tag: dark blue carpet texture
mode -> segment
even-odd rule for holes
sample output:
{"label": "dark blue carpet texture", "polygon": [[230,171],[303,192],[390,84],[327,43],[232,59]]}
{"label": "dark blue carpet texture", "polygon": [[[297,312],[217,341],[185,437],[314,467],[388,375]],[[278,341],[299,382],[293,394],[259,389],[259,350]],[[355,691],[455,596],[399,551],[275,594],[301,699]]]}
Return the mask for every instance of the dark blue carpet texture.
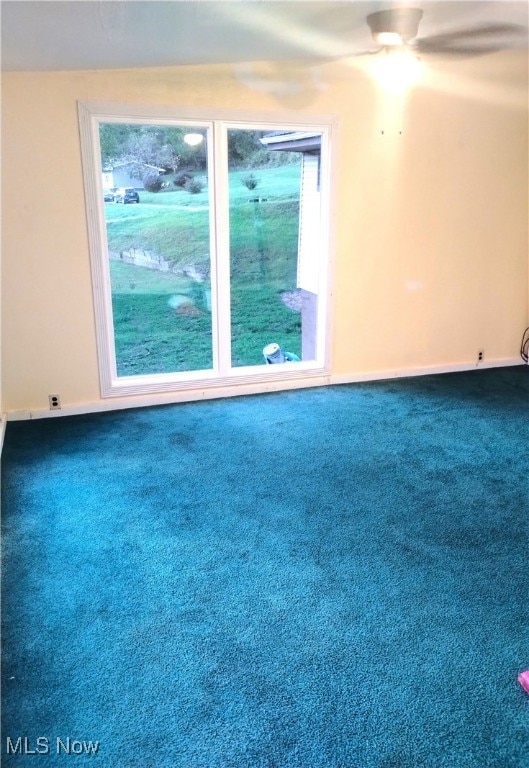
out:
{"label": "dark blue carpet texture", "polygon": [[82,416],[8,423],[3,459],[3,594],[2,765],[150,768],[521,768],[529,766],[529,697],[517,682],[517,673],[529,668],[528,567],[529,473],[529,367],[508,368],[330,387]]}

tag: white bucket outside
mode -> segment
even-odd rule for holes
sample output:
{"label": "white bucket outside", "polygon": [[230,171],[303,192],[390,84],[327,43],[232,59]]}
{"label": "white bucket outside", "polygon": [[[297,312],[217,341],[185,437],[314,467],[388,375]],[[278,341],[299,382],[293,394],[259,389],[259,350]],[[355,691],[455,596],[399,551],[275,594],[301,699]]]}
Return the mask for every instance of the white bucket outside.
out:
{"label": "white bucket outside", "polygon": [[277,343],[273,343],[266,345],[263,349],[263,355],[267,363],[270,364],[282,363],[286,361],[285,360],[283,353],[280,347]]}

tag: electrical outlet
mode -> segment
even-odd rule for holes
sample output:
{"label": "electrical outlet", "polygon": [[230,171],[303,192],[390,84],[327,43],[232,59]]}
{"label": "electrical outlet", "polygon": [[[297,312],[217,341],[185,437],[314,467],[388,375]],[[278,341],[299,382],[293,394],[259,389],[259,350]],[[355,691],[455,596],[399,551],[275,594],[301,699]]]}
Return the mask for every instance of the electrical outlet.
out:
{"label": "electrical outlet", "polygon": [[484,352],[485,351],[481,350],[479,351],[478,352],[478,362],[480,362],[484,360]]}
{"label": "electrical outlet", "polygon": [[51,394],[53,395],[49,395],[49,406],[50,410],[62,409],[61,408],[61,402],[60,395],[56,394]]}

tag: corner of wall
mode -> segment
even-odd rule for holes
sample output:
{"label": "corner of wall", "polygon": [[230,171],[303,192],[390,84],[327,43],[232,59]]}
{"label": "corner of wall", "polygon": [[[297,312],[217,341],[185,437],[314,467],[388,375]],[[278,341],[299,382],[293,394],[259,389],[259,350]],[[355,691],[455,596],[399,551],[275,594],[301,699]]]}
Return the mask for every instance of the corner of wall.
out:
{"label": "corner of wall", "polygon": [[0,457],[2,452],[5,434],[7,419],[7,414],[3,412],[0,416]]}

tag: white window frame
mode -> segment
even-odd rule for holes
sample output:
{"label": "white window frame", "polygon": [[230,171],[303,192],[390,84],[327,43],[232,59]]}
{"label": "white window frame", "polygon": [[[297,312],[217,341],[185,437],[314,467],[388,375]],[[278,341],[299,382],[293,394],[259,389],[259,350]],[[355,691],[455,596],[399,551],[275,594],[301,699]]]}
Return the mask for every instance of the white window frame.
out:
{"label": "white window frame", "polygon": [[[328,346],[329,326],[331,253],[330,242],[331,177],[331,137],[336,128],[335,118],[327,116],[305,116],[299,119],[283,113],[252,114],[149,105],[140,106],[110,103],[78,102],[78,110],[85,193],[101,397],[162,393],[257,383],[284,382],[328,375],[330,367]],[[212,297],[213,367],[208,370],[126,376],[117,376],[106,224],[103,198],[101,191],[102,170],[99,131],[100,123],[124,122],[159,125],[164,123],[208,129],[208,177],[209,181]],[[317,349],[316,360],[280,364],[237,367],[231,366],[229,216],[227,147],[227,132],[232,129],[277,130],[313,130],[321,133],[321,219],[318,304]]]}

